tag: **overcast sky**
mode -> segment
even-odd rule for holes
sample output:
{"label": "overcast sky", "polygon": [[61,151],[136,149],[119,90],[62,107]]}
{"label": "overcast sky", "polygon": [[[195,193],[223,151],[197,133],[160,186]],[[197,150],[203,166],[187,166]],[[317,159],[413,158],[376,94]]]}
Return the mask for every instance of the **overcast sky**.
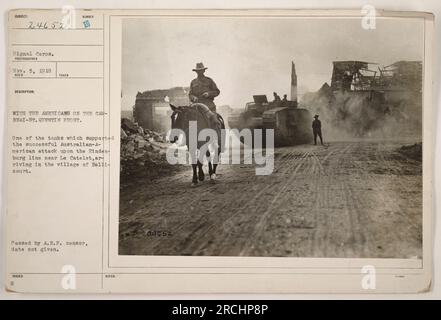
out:
{"label": "overcast sky", "polygon": [[269,98],[274,90],[281,95],[290,91],[291,59],[295,62],[300,93],[318,90],[324,82],[330,83],[332,71],[332,61],[341,60],[359,60],[388,65],[399,60],[423,60],[423,19],[377,19],[376,30],[364,30],[359,19],[347,18],[343,19],[281,18],[273,19],[249,18],[159,18],[155,18],[135,18],[125,19],[123,23],[122,88],[123,92],[122,109],[130,109],[134,105],[137,92],[155,89],[164,89],[176,86],[188,86],[195,75],[192,70],[197,62],[203,62],[208,68],[206,74],[216,82],[221,92],[215,101],[217,105],[228,104],[234,107],[243,107],[247,101],[252,101],[252,94],[267,94]]}

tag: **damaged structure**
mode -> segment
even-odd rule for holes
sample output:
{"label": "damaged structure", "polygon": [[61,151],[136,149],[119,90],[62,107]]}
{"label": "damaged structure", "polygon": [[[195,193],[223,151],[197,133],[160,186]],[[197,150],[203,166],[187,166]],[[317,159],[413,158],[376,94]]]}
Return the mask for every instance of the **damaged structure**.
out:
{"label": "damaged structure", "polygon": [[399,61],[387,66],[381,68],[375,63],[359,61],[333,61],[333,70],[331,82],[332,91],[369,91],[373,90],[382,91],[403,91],[403,90],[420,92],[422,87],[422,65],[421,61]]}
{"label": "damaged structure", "polygon": [[360,61],[334,61],[333,64],[333,70],[331,83],[331,87],[332,91],[358,91],[369,90],[375,77],[377,72],[369,69],[369,63]]}
{"label": "damaged structure", "polygon": [[384,132],[386,125],[391,129],[395,123],[401,125],[396,127],[399,132],[389,132],[386,134],[403,134],[420,130],[422,117],[421,109],[422,105],[422,63],[418,61],[399,61],[384,67],[380,67],[375,63],[360,61],[334,61],[330,87],[326,82],[316,93],[305,95],[302,100],[302,105],[312,109],[316,112],[325,115],[325,119],[335,127],[345,131],[357,137],[367,136],[376,131]]}
{"label": "damaged structure", "polygon": [[189,99],[188,97],[189,87],[175,87],[169,89],[149,90],[151,91],[138,92],[133,110],[133,115],[134,121],[143,128],[159,132],[165,132],[170,129],[170,120],[171,110],[168,102],[164,101],[167,96],[169,99],[170,103],[180,106],[189,104]]}

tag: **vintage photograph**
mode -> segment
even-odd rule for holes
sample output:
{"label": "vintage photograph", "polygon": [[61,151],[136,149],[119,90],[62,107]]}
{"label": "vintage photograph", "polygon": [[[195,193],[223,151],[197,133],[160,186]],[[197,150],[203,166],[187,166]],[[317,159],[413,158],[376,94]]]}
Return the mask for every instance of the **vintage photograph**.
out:
{"label": "vintage photograph", "polygon": [[[131,17],[122,19],[120,167],[118,255],[155,256],[306,257],[329,258],[389,258],[422,259],[422,113],[424,49],[424,18],[377,18],[374,24],[366,24],[358,17],[347,17],[157,16],[153,17]],[[213,139],[205,138],[204,131],[214,135]]]}

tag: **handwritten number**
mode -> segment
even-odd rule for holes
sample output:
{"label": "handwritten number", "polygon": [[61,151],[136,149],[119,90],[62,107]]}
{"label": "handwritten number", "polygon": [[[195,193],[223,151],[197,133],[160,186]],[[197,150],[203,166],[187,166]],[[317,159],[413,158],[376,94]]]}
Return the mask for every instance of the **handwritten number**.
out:
{"label": "handwritten number", "polygon": [[49,21],[41,22],[30,21],[29,20],[27,29],[65,29],[65,27],[62,22],[58,21],[48,22]]}

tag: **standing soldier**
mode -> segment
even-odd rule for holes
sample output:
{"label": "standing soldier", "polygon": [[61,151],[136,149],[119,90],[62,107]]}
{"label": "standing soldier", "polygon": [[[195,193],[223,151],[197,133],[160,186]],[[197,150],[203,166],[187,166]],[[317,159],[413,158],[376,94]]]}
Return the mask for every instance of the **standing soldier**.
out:
{"label": "standing soldier", "polygon": [[211,111],[216,112],[216,106],[213,100],[220,94],[220,90],[217,87],[216,83],[210,78],[204,75],[206,69],[202,62],[196,64],[196,68],[192,70],[197,73],[197,78],[191,81],[190,87],[189,98],[191,102],[198,102],[206,105]]}
{"label": "standing soldier", "polygon": [[320,139],[321,145],[323,145],[323,141],[321,129],[321,122],[322,121],[318,120],[319,115],[316,115],[314,116],[315,120],[313,120],[312,125],[313,132],[314,138],[314,145],[318,144],[317,143],[317,135],[318,135]]}

